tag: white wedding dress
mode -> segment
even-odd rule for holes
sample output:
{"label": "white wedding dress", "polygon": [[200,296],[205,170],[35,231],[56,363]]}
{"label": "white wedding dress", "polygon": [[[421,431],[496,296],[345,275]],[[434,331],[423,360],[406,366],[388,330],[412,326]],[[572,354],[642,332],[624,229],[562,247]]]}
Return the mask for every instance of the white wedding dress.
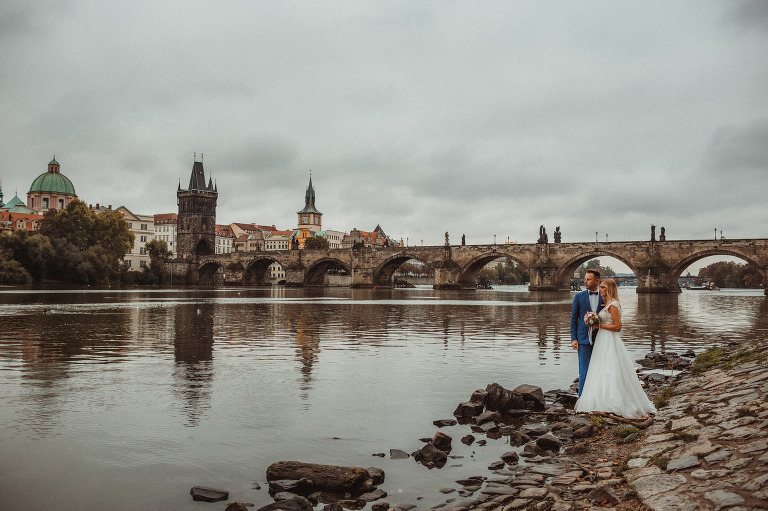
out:
{"label": "white wedding dress", "polygon": [[[640,418],[657,411],[642,388],[631,359],[621,339],[620,332],[611,331],[600,328],[595,339],[593,350],[581,396],[574,407],[576,412],[589,412],[594,411],[609,412],[627,418]],[[613,323],[609,308],[614,307],[622,314],[618,302],[613,301],[598,314],[601,325]]]}

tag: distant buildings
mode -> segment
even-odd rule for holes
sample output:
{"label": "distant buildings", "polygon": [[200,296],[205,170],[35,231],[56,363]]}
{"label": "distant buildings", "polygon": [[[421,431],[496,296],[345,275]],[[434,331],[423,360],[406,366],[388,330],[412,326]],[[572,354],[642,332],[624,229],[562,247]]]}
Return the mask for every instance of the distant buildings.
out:
{"label": "distant buildings", "polygon": [[155,229],[154,220],[154,216],[150,215],[135,214],[129,210],[124,206],[120,206],[115,210],[122,214],[128,224],[128,228],[135,236],[133,247],[128,252],[124,258],[124,262],[128,266],[129,270],[135,270],[142,269],[149,266],[150,260],[149,255],[146,250],[146,243],[154,238]]}
{"label": "distant buildings", "polygon": [[65,175],[60,173],[60,165],[54,157],[48,164],[48,168],[47,172],[41,174],[33,181],[27,194],[27,207],[42,214],[51,209],[64,209],[72,200],[77,198],[74,186],[70,180]]}

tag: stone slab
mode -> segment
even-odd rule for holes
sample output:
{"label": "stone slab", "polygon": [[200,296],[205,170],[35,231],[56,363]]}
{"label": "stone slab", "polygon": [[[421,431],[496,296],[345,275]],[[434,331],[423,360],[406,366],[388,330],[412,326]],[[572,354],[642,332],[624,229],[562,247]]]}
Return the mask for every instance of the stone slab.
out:
{"label": "stone slab", "polygon": [[707,455],[713,452],[719,448],[719,446],[712,443],[708,439],[704,438],[688,443],[686,443],[679,447],[668,452],[667,456],[670,458],[679,458],[689,456]]}
{"label": "stone slab", "polygon": [[702,464],[696,456],[685,456],[679,458],[671,459],[667,464],[666,472],[670,473],[691,468],[698,467]]}
{"label": "stone slab", "polygon": [[701,425],[695,417],[687,416],[680,419],[674,420],[672,422],[672,431],[678,431],[686,429],[692,427],[701,427]]}
{"label": "stone slab", "polygon": [[716,511],[717,511],[725,507],[741,505],[745,502],[744,498],[735,493],[722,490],[717,490],[704,493],[705,498],[713,503]]}
{"label": "stone slab", "polygon": [[643,503],[649,507],[652,511],[710,511],[714,507],[702,507],[699,503],[692,500],[685,495],[675,494],[661,494],[645,500]]}
{"label": "stone slab", "polygon": [[658,494],[671,491],[686,483],[687,479],[683,475],[677,474],[659,474],[642,477],[634,481],[634,487],[641,499],[646,499]]}

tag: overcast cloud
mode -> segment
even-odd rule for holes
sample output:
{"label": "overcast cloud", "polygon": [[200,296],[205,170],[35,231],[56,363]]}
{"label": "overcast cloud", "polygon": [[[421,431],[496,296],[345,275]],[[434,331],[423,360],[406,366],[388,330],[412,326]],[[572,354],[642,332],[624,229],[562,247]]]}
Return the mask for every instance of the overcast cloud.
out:
{"label": "overcast cloud", "polygon": [[324,228],[372,230],[378,223],[389,235],[416,243],[441,244],[446,230],[456,243],[464,232],[469,243],[500,241],[535,242],[541,223],[551,232],[559,225],[566,243],[608,237],[612,240],[648,239],[651,225],[665,226],[669,239],[709,238],[716,226],[728,238],[768,236],[768,1],[619,2],[422,2],[112,1],[3,1],[0,5],[0,133],[3,157],[0,172],[6,202],[17,188],[21,199],[54,154],[84,202],[120,205],[144,214],[176,212],[176,188],[187,185],[195,151],[219,187],[218,223],[251,222],[294,228],[311,169]]}

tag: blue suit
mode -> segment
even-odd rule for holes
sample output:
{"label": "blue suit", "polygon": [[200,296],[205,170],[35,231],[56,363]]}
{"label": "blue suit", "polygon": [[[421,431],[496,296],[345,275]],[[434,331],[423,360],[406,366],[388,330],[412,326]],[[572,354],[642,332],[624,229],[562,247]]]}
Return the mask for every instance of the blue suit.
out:
{"label": "blue suit", "polygon": [[[587,290],[576,294],[573,301],[570,331],[572,340],[578,340],[579,377],[578,394],[580,396],[584,385],[592,353],[593,346],[590,342],[588,325],[584,321],[584,316],[587,312],[592,311],[589,301],[589,295]],[[598,306],[596,312],[600,312],[604,305],[602,297],[598,294]],[[592,341],[596,335],[597,329],[593,329]]]}

